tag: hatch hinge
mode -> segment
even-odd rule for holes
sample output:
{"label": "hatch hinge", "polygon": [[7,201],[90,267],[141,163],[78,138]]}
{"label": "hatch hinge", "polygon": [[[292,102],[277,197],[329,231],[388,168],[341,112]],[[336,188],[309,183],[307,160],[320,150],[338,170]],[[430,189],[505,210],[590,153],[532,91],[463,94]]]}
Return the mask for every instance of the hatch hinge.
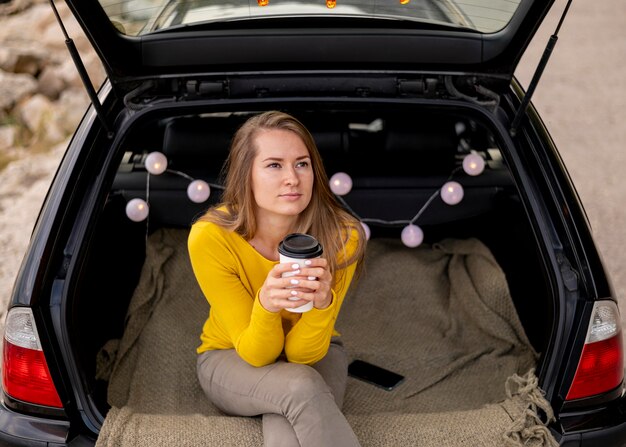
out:
{"label": "hatch hinge", "polygon": [[[464,83],[463,90],[468,90],[471,94],[463,93],[460,88],[455,85],[453,78],[450,74],[444,77],[444,84],[448,94],[454,97],[469,101],[487,108],[488,109],[493,112],[498,108],[500,101],[500,95],[484,86],[479,84],[479,79],[474,76],[465,76],[456,78],[457,82]],[[477,94],[474,97],[473,93]]]}
{"label": "hatch hinge", "polygon": [[50,0],[51,5],[56,19],[60,26],[65,38],[65,43],[76,68],[98,117],[107,133],[109,139],[113,138],[114,134],[111,130],[106,120],[104,111],[85,67],[73,41],[69,36],[56,7],[54,0]]}
{"label": "hatch hinge", "polygon": [[156,82],[152,80],[147,80],[140,84],[132,90],[125,94],[123,98],[123,102],[125,106],[130,112],[131,114],[144,108],[148,105],[155,102],[154,100],[145,98],[142,95],[154,88],[156,86]]}
{"label": "hatch hinge", "polygon": [[572,0],[568,0],[568,1],[553,35],[550,36],[549,40],[533,76],[526,93],[522,100],[513,120],[509,131],[511,136],[515,137],[518,131],[518,128],[525,114],[535,90],[546,66],[558,39],[558,34],[571,4]]}

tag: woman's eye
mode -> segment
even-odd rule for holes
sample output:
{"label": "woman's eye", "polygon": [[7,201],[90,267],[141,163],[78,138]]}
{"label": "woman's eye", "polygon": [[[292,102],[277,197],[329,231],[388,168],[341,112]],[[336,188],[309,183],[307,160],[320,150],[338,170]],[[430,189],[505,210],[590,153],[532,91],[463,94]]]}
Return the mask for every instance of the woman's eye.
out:
{"label": "woman's eye", "polygon": [[278,163],[271,163],[266,167],[271,168],[279,168],[280,166],[280,164]]}
{"label": "woman's eye", "polygon": [[307,167],[309,166],[309,162],[307,161],[300,161],[302,162],[298,162],[296,166],[299,167]]}

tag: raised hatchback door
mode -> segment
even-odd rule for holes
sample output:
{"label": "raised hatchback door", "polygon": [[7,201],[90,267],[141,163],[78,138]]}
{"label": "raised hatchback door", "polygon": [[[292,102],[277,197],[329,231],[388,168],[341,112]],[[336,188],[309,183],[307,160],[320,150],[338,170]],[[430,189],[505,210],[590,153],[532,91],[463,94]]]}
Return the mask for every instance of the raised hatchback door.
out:
{"label": "raised hatchback door", "polygon": [[150,0],[123,0],[117,3],[106,0],[67,0],[68,4],[99,54],[112,81],[118,87],[133,79],[187,74],[259,70],[416,70],[434,73],[472,73],[510,79],[523,52],[553,2],[534,0],[484,0],[472,3],[443,0],[237,0],[220,4],[201,0],[158,2]]}

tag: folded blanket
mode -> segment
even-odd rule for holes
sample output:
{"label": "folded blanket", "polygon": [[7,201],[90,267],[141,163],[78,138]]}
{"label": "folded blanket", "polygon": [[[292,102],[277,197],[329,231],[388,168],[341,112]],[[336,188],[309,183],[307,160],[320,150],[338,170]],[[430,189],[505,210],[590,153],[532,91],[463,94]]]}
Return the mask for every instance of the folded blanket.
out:
{"label": "folded blanket", "polygon": [[[537,358],[517,317],[503,273],[488,250],[479,240],[445,240],[434,246],[408,249],[396,240],[370,240],[364,272],[348,293],[337,324],[349,354],[403,374],[407,379],[390,393],[350,377],[343,411],[364,446],[518,446],[548,446],[557,445],[545,425],[552,416],[549,404],[543,397],[531,369]],[[261,419],[226,416],[210,404],[201,390],[195,374],[195,350],[209,307],[193,277],[186,249],[187,230],[164,230],[156,231],[149,239],[145,264],[128,312],[125,334],[119,344],[111,342],[100,358],[99,375],[110,378],[108,397],[111,407],[100,434],[97,446],[199,446],[262,446]]]}

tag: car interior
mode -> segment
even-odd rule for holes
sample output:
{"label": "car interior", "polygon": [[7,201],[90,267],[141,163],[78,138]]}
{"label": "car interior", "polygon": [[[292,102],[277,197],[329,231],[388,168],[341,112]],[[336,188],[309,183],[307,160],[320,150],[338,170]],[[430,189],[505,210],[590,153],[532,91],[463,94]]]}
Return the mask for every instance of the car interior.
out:
{"label": "car interior", "polygon": [[[285,109],[303,122],[315,139],[329,177],[338,172],[348,173],[353,181],[352,191],[338,199],[370,227],[372,252],[377,251],[375,243],[388,241],[392,251],[411,253],[434,246],[444,239],[476,239],[488,248],[504,273],[514,308],[532,347],[537,354],[536,366],[541,363],[541,354],[547,347],[554,302],[537,246],[532,229],[496,130],[491,122],[472,109],[423,107],[373,106],[369,108],[332,104],[304,104]],[[83,382],[95,408],[104,417],[112,405],[109,393],[110,378],[100,371],[103,347],[110,341],[123,339],[144,270],[150,238],[162,230],[178,231],[180,244],[175,250],[184,259],[186,252],[185,236],[191,225],[206,209],[220,201],[220,175],[233,133],[255,110],[211,110],[190,113],[148,114],[132,126],[120,144],[105,199],[95,215],[96,222],[88,236],[89,242],[70,306],[68,325],[75,357],[84,373]],[[399,243],[402,228],[421,210],[417,223],[424,231],[424,243],[418,248],[407,248]],[[464,198],[458,205],[447,205],[435,194],[450,178],[463,184]],[[190,179],[203,179],[211,185],[211,194],[207,202],[197,204],[188,199],[186,192]],[[149,216],[144,222],[132,222],[125,214],[126,203],[137,196],[149,202]],[[154,151],[161,151],[168,158],[168,170],[159,176],[147,174],[144,164],[146,155]],[[468,176],[460,168],[464,156],[472,151],[480,154],[487,162],[482,175]],[[404,345],[385,342],[380,351],[403,359],[412,356]],[[374,320],[381,315],[366,313],[361,324],[375,328]],[[175,360],[165,356],[153,359],[155,369]],[[366,279],[370,273],[366,268],[357,292],[369,284]],[[199,337],[199,327],[193,326],[188,332]],[[196,345],[181,347],[193,355]],[[189,283],[196,281],[192,275],[183,279]],[[378,364],[393,370],[395,364]],[[424,405],[420,411],[433,411]],[[357,355],[368,357],[362,349]]]}

